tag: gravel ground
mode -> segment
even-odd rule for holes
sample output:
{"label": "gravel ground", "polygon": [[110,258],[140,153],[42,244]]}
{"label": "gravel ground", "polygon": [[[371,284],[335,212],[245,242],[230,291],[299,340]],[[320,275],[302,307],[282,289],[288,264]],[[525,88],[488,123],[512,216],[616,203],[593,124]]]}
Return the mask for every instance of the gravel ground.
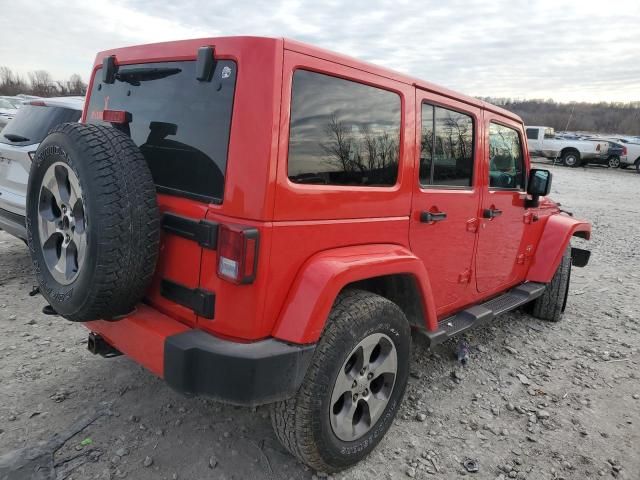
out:
{"label": "gravel ground", "polygon": [[[552,196],[567,209],[593,222],[592,259],[587,269],[574,269],[569,302],[563,323],[554,324],[538,321],[521,312],[512,313],[467,336],[471,355],[466,367],[456,363],[456,342],[448,342],[430,353],[416,340],[408,390],[398,418],[385,439],[366,461],[334,478],[363,479],[421,478],[538,479],[640,478],[640,313],[637,307],[640,273],[640,174],[602,168],[570,169],[556,167]],[[272,433],[267,408],[252,410],[221,405],[203,398],[185,399],[128,358],[105,359],[88,354],[85,345],[87,332],[83,326],[40,314],[44,299],[27,295],[33,283],[27,249],[22,243],[0,231],[0,478],[29,478],[6,473],[7,464],[39,454],[58,449],[54,457],[56,473],[50,478],[219,479],[278,479],[323,477],[322,473],[310,471],[284,452]],[[477,460],[478,473],[467,473],[462,464],[467,459]],[[88,415],[86,428],[74,436],[73,424]]]}

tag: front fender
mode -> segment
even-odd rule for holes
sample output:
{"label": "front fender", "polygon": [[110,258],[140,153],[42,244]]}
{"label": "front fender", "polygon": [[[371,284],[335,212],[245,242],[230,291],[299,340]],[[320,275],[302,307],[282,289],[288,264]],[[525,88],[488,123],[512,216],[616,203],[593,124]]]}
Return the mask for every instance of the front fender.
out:
{"label": "front fender", "polygon": [[424,264],[407,249],[399,245],[385,244],[370,245],[345,247],[324,251],[316,254],[307,260],[299,272],[291,288],[273,332],[273,337],[288,342],[302,344],[317,342],[323,330],[330,311],[337,296],[346,285],[360,280],[394,274],[408,274],[413,276],[421,296],[422,306],[427,318],[427,328],[435,331],[437,324],[436,315],[431,288]]}
{"label": "front fender", "polygon": [[564,214],[554,214],[549,217],[547,221],[527,275],[527,280],[534,282],[549,283],[552,279],[572,236],[576,235],[590,240],[591,230],[591,224],[586,221],[580,220]]}

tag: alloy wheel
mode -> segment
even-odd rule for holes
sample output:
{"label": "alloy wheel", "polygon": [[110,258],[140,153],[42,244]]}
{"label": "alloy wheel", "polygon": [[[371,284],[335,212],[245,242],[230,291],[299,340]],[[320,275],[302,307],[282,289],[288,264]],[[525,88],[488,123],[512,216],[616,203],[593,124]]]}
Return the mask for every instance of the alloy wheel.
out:
{"label": "alloy wheel", "polygon": [[39,196],[38,210],[39,230],[39,239],[47,268],[56,281],[65,285],[72,283],[78,275],[84,262],[87,246],[87,225],[82,192],[77,176],[69,166],[62,162],[54,162],[46,171],[43,178]]}
{"label": "alloy wheel", "polygon": [[387,335],[380,333],[374,333],[364,338],[351,352],[339,372],[335,381],[331,398],[330,412],[330,422],[334,433],[340,440],[347,441],[357,440],[367,433],[376,423],[384,412],[391,397],[395,383],[398,367],[398,357],[395,345]]}

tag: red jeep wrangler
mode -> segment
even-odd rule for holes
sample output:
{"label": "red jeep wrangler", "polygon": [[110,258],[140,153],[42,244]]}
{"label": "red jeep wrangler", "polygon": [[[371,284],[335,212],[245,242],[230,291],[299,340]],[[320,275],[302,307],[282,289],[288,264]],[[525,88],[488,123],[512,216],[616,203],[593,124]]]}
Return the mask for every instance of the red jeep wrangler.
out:
{"label": "red jeep wrangler", "polygon": [[108,356],[122,352],[165,379],[170,386],[188,395],[205,395],[237,405],[272,404],[272,422],[278,438],[292,454],[315,469],[330,472],[350,466],[371,452],[390,426],[402,400],[409,373],[411,330],[422,331],[433,345],[527,303],[534,317],[559,321],[566,303],[571,265],[585,266],[590,252],[569,247],[571,236],[590,237],[590,224],[570,217],[547,198],[552,178],[547,170],[531,169],[522,121],[508,111],[407,76],[290,40],[242,37],[201,39],[123,48],[97,54],[82,124],[65,124],[54,129],[39,147],[30,174],[27,211],[29,245],[41,291],[55,312],[72,321],[86,322],[90,351]]}

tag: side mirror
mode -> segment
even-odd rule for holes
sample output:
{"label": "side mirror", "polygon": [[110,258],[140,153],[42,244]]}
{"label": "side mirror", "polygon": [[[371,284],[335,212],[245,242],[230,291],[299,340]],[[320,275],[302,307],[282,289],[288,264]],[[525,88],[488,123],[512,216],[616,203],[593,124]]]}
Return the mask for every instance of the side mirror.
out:
{"label": "side mirror", "polygon": [[528,182],[527,193],[531,195],[531,199],[526,201],[525,207],[530,208],[539,206],[539,197],[548,195],[551,189],[552,175],[550,171],[543,169],[531,169]]}

